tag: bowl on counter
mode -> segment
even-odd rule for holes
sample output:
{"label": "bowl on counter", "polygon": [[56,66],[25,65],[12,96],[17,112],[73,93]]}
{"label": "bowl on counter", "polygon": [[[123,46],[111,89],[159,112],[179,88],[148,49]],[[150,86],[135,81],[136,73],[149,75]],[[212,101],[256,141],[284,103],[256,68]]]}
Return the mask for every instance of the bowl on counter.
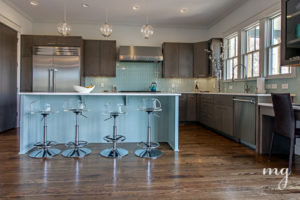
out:
{"label": "bowl on counter", "polygon": [[73,88],[76,92],[81,93],[85,93],[85,94],[89,93],[93,91],[95,87],[95,85],[92,85],[94,86],[89,88],[76,85],[73,85]]}

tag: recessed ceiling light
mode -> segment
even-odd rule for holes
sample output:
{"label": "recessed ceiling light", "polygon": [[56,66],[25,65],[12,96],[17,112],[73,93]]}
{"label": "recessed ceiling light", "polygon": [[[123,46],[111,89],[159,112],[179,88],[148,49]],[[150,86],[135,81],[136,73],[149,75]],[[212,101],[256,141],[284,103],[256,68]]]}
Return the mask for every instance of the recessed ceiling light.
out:
{"label": "recessed ceiling light", "polygon": [[90,6],[86,3],[82,3],[81,6],[84,8],[86,8]]}
{"label": "recessed ceiling light", "polygon": [[37,1],[31,0],[30,3],[30,5],[34,6],[38,6],[39,4],[39,2]]}
{"label": "recessed ceiling light", "polygon": [[188,12],[188,8],[181,8],[180,11],[180,13],[184,13]]}
{"label": "recessed ceiling light", "polygon": [[138,5],[133,5],[132,8],[132,10],[136,11],[140,9],[140,6]]}

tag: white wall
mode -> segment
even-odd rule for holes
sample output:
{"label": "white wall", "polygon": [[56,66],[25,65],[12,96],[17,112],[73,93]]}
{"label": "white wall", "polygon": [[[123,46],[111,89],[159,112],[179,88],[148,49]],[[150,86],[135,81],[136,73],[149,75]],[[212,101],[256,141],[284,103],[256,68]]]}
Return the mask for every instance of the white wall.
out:
{"label": "white wall", "polygon": [[[140,26],[131,26],[113,25],[113,33],[109,39],[117,41],[117,45],[139,45],[156,46],[160,46],[164,42],[196,42],[203,41],[208,39],[208,31],[206,30],[193,29],[173,28],[168,28],[154,27],[154,36],[147,40],[143,38],[140,32]],[[85,39],[104,39],[104,37],[100,34],[99,29],[99,25],[73,24],[71,24],[72,28],[71,36],[72,35],[82,36]],[[57,35],[56,24],[46,23],[33,23],[33,34],[50,35]]]}
{"label": "white wall", "polygon": [[1,22],[9,26],[14,29],[23,34],[31,34],[32,32],[32,25],[31,21],[24,16],[22,15],[13,8],[8,5],[1,0],[0,1],[0,22]]}
{"label": "white wall", "polygon": [[226,36],[226,33],[230,32],[231,29],[235,29],[238,25],[258,15],[268,9],[272,7],[278,7],[279,10],[280,8],[280,0],[250,0],[243,4],[228,15],[208,30],[208,33],[211,38],[214,37],[221,37]]}

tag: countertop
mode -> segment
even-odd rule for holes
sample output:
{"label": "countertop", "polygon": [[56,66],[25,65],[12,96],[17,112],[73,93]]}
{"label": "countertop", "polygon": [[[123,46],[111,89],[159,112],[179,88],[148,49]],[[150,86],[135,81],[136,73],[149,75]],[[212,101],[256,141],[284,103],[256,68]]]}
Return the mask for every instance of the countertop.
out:
{"label": "countertop", "polygon": [[216,95],[224,95],[239,96],[250,96],[259,97],[263,97],[267,96],[266,97],[271,96],[271,94],[262,94],[246,93],[232,93],[216,92],[183,92],[180,94],[201,94]]}
{"label": "countertop", "polygon": [[[258,106],[269,107],[273,107],[273,104],[271,103],[258,103]],[[293,109],[296,110],[300,110],[300,106],[298,103],[297,105],[293,105]]]}
{"label": "countertop", "polygon": [[78,95],[83,96],[179,96],[182,94],[178,93],[169,93],[159,92],[155,93],[147,92],[124,92],[118,92],[114,93],[110,92],[94,93],[86,93],[68,92],[54,92],[56,93],[50,92],[22,92],[18,94],[21,95],[40,95],[45,96],[49,95],[54,96],[74,96]]}

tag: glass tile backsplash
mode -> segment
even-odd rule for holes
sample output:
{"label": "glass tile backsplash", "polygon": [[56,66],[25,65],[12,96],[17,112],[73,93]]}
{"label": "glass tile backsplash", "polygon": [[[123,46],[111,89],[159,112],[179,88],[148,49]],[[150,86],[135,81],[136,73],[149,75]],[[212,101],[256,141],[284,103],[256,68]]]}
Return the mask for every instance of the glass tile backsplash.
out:
{"label": "glass tile backsplash", "polygon": [[215,87],[216,85],[216,79],[210,78],[197,79],[189,78],[175,78],[177,79],[162,78],[162,63],[153,63],[131,62],[118,62],[116,70],[116,78],[102,77],[86,77],[85,82],[86,86],[92,84],[96,85],[94,92],[112,91],[113,86],[116,86],[118,91],[148,91],[150,86],[153,81],[157,82],[157,90],[165,92],[190,92],[194,91],[195,85],[197,81],[199,90],[206,91],[216,91]]}

